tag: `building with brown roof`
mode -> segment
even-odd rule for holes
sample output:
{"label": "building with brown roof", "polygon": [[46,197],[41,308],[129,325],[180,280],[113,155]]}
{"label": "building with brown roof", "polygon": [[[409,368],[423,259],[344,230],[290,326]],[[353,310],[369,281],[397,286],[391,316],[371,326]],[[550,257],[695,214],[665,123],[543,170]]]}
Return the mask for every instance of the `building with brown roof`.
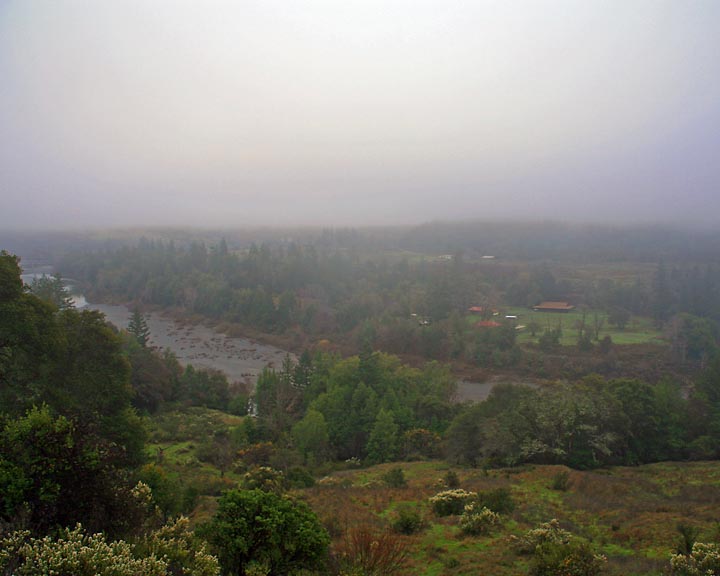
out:
{"label": "building with brown roof", "polygon": [[534,311],[545,312],[555,312],[566,313],[570,311],[575,309],[575,306],[563,301],[544,301],[537,305],[532,307]]}

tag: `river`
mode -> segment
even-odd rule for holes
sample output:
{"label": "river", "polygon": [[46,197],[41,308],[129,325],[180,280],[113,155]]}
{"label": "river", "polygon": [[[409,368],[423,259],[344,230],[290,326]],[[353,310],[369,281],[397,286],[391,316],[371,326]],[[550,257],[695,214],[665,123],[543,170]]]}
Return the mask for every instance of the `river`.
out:
{"label": "river", "polygon": [[[206,326],[185,324],[157,313],[144,314],[150,333],[150,345],[159,348],[167,348],[175,354],[181,364],[220,370],[226,374],[229,380],[246,382],[250,388],[255,385],[258,376],[266,366],[280,368],[286,355],[296,360],[294,355],[282,349],[245,338],[229,337]],[[64,279],[77,309],[87,309],[101,311],[111,323],[122,329],[127,328],[131,310],[123,305],[115,305],[91,303],[80,293],[76,291],[72,280]],[[478,402],[486,399],[493,387],[502,381],[492,378],[485,382],[458,381],[458,385],[456,397],[457,401],[469,401]],[[31,283],[33,278],[41,276],[44,272],[23,274],[23,281],[27,284]],[[531,382],[524,383],[533,386]]]}
{"label": "river", "polygon": [[[239,381],[246,382],[251,388],[256,383],[257,377],[266,366],[279,368],[288,352],[279,348],[244,338],[229,337],[206,326],[185,324],[157,313],[150,313],[145,315],[150,334],[150,345],[159,348],[166,348],[173,352],[181,364],[220,370],[225,373],[231,382]],[[66,287],[71,294],[74,306],[78,309],[96,310],[103,313],[109,322],[122,329],[127,328],[131,311],[126,306],[91,303],[76,289],[74,280],[63,278]],[[33,280],[51,272],[50,270],[38,270],[21,275],[25,284],[31,284]]]}
{"label": "river", "polygon": [[[258,376],[266,366],[279,368],[288,352],[279,348],[243,338],[229,337],[206,326],[185,324],[156,313],[144,314],[150,333],[149,346],[170,349],[182,364],[191,364],[196,367],[203,367],[217,369],[225,373],[230,381],[243,381],[254,386]],[[110,322],[119,328],[127,328],[128,322],[131,312],[126,306],[102,304],[86,303],[86,309],[101,311]]]}

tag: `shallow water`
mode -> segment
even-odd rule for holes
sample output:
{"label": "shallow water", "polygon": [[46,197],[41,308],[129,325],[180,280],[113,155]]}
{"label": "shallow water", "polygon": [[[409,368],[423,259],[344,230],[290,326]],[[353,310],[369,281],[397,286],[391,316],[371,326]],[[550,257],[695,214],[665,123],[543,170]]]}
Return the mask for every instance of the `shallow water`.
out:
{"label": "shallow water", "polygon": [[[198,367],[214,368],[223,371],[230,381],[244,381],[251,385],[255,384],[257,377],[266,366],[279,368],[288,352],[279,348],[243,338],[232,338],[202,325],[186,325],[156,313],[145,314],[150,334],[149,345],[160,348],[169,348],[183,365],[188,364]],[[132,312],[125,306],[87,303],[86,308],[102,312],[110,322],[120,328],[126,328]]]}

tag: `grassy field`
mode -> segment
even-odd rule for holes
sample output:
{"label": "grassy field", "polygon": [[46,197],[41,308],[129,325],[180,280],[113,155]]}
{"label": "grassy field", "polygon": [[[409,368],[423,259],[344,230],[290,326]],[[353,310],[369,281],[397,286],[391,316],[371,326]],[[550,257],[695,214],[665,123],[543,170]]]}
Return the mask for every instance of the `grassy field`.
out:
{"label": "grassy field", "polygon": [[[542,522],[557,518],[564,528],[590,541],[608,560],[605,573],[624,576],[662,574],[679,541],[678,524],[682,523],[699,528],[701,541],[716,540],[718,536],[717,506],[720,501],[720,463],[670,463],[587,472],[574,471],[558,466],[536,466],[488,471],[457,469],[461,488],[478,492],[499,488],[509,488],[517,508],[504,517],[501,526],[487,536],[466,536],[459,530],[457,517],[439,518],[432,513],[427,499],[440,490],[439,482],[449,467],[440,461],[379,466],[363,471],[336,473],[332,479],[297,494],[312,506],[334,534],[339,535],[349,528],[362,524],[374,526],[377,531],[387,530],[399,506],[414,506],[424,518],[425,528],[413,536],[401,536],[410,553],[403,574],[431,576],[466,574],[516,575],[527,573],[528,557],[518,554],[512,544],[512,536],[518,536]],[[408,481],[407,488],[387,488],[381,476],[396,465],[402,468]],[[559,473],[569,473],[569,486],[566,492],[552,489],[554,479]]]}
{"label": "grassy field", "polygon": [[[557,517],[563,528],[591,542],[608,560],[605,574],[619,576],[662,574],[679,541],[678,523],[698,528],[700,541],[717,540],[720,535],[720,462],[668,463],[577,472],[561,466],[531,466],[494,470],[454,468],[463,489],[478,492],[507,487],[516,506],[513,512],[503,515],[501,524],[486,536],[465,536],[458,527],[458,516],[439,518],[432,511],[428,499],[443,489],[442,479],[451,468],[441,461],[399,463],[332,472],[310,488],[291,490],[292,495],[310,504],[332,536],[335,549],[342,547],[349,529],[366,526],[379,533],[389,531],[400,507],[409,507],[419,512],[424,524],[417,534],[396,536],[408,552],[401,574],[427,576],[491,574],[513,576],[527,573],[529,557],[517,554],[511,539],[542,523]],[[225,472],[202,458],[219,434],[234,437],[243,419],[201,407],[160,414],[151,419],[148,454],[153,466],[159,467],[182,491],[190,487],[197,493],[190,516],[195,523],[210,519],[221,491],[240,486],[243,468],[230,466]],[[382,476],[397,466],[402,469],[408,486],[400,488],[388,488]],[[567,474],[568,484],[566,491],[552,488],[559,474]]]}
{"label": "grassy field", "polygon": [[194,521],[199,522],[209,519],[215,508],[215,498],[225,490],[236,487],[243,475],[230,466],[223,471],[206,455],[215,453],[219,449],[214,439],[219,435],[231,439],[233,432],[237,430],[243,419],[220,411],[196,407],[185,409],[161,413],[147,419],[149,436],[146,448],[147,464],[143,472],[145,480],[159,475],[163,493],[171,492],[170,498],[176,502],[175,512],[188,513]]}
{"label": "grassy field", "polygon": [[[568,346],[577,344],[578,326],[582,323],[583,315],[579,310],[566,313],[536,312],[529,308],[519,307],[505,307],[495,319],[499,321],[506,315],[516,315],[518,325],[528,326],[532,322],[537,323],[540,327],[534,338],[527,328],[518,332],[518,343],[525,343],[536,342],[543,330],[560,327],[562,331],[561,344]],[[598,317],[602,324],[599,334],[600,340],[609,334],[614,344],[664,344],[662,332],[655,328],[651,318],[633,316],[623,331],[608,324],[606,312],[597,311]],[[585,324],[592,330],[596,310],[588,310],[585,314]],[[471,325],[481,319],[477,316],[467,316],[467,322]]]}

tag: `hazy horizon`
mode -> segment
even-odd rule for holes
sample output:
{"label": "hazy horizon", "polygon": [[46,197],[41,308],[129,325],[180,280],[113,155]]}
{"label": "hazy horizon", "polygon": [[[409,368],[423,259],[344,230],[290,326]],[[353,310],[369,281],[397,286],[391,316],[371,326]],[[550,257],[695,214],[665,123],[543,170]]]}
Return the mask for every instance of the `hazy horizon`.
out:
{"label": "hazy horizon", "polygon": [[114,1],[102,2],[10,0],[0,4],[0,180],[3,204],[0,228],[75,228],[413,225],[431,221],[563,221],[718,225],[720,209],[720,34],[720,4],[713,1],[478,1],[354,1],[246,2]]}

